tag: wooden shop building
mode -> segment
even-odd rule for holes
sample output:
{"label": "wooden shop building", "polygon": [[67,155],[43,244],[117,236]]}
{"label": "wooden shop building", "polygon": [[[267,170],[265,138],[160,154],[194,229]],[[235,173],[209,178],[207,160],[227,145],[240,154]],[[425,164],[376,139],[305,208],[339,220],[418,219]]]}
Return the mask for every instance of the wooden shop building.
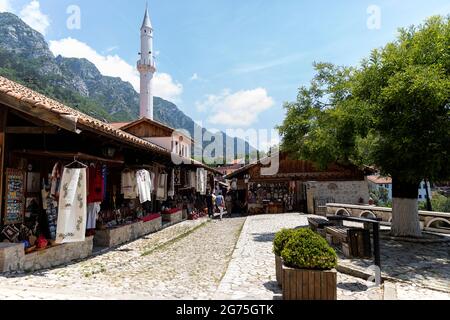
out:
{"label": "wooden shop building", "polygon": [[[207,189],[214,189],[214,177],[221,174],[215,170],[190,159],[190,146],[194,142],[182,133],[174,133],[173,129],[153,121],[140,120],[122,125],[106,123],[62,104],[5,78],[0,77],[0,204],[1,211],[0,234],[0,272],[23,270],[31,271],[51,267],[90,256],[94,249],[113,247],[138,238],[172,224],[202,213],[205,206],[204,198]],[[184,162],[173,162],[176,157]]]}
{"label": "wooden shop building", "polygon": [[285,153],[273,158],[271,163],[275,172],[264,172],[270,165],[262,165],[268,161],[259,161],[248,165],[224,177],[230,181],[237,200],[236,206],[245,205],[245,210],[250,214],[297,212],[313,214],[321,214],[325,209],[325,203],[333,202],[355,204],[368,203],[369,193],[366,177],[366,172],[354,166],[346,166],[335,164],[329,166],[324,170],[320,170],[313,162],[292,159]]}

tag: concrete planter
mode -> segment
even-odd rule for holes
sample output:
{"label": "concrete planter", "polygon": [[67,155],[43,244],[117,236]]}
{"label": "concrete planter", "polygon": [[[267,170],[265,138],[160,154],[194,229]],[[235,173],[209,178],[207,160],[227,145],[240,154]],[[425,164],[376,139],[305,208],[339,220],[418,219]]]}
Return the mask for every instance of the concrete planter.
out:
{"label": "concrete planter", "polygon": [[337,300],[337,274],[336,270],[322,271],[290,268],[283,265],[283,300]]}
{"label": "concrete planter", "polygon": [[163,213],[161,214],[163,222],[174,223],[178,223],[182,221],[183,221],[183,212],[182,210],[178,210],[178,211],[171,213]]}
{"label": "concrete planter", "polygon": [[25,255],[24,247],[23,244],[4,244],[0,245],[0,272],[22,271],[31,272],[55,267],[67,264],[73,261],[84,259],[92,255],[93,243],[93,237],[87,237],[85,241],[81,242],[63,244],[50,247],[44,250],[38,251]]}
{"label": "concrete planter", "polygon": [[161,217],[156,218],[156,219],[146,222],[141,221],[131,224],[109,229],[101,230],[97,231],[94,238],[94,245],[101,247],[115,247],[132,241],[140,238],[146,235],[159,231],[162,227],[162,221]]}

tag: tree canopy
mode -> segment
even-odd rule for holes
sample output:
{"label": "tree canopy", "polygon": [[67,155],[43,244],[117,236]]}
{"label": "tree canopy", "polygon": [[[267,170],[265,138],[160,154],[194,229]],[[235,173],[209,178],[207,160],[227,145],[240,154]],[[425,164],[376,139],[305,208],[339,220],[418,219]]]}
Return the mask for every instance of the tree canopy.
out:
{"label": "tree canopy", "polygon": [[286,118],[279,129],[283,138],[282,149],[300,158],[314,161],[323,167],[332,162],[362,164],[375,166],[383,173],[403,183],[418,185],[424,177],[435,181],[450,178],[450,18],[436,16],[429,19],[422,25],[399,30],[398,38],[384,47],[375,50],[356,67],[346,67],[325,63],[315,63],[316,74],[309,86],[300,88],[297,101],[285,104]]}

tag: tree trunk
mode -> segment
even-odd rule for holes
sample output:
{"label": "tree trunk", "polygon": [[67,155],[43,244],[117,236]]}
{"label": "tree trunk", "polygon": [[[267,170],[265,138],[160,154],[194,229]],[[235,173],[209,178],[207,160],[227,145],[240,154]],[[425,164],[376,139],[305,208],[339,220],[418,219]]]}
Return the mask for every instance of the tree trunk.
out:
{"label": "tree trunk", "polygon": [[419,183],[410,183],[394,177],[393,180],[393,199],[392,222],[391,232],[393,236],[404,237],[421,237],[422,235],[419,219],[418,206],[418,191]]}

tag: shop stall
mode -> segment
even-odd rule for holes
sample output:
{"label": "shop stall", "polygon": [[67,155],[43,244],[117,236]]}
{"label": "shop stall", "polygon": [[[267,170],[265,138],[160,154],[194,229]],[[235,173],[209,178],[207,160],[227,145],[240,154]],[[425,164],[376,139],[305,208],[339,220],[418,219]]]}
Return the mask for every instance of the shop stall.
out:
{"label": "shop stall", "polygon": [[[239,169],[225,177],[231,182],[231,188],[233,192],[235,201],[233,206],[235,211],[240,208],[250,214],[275,214],[291,212],[300,212],[313,214],[317,211],[313,203],[320,198],[341,200],[345,203],[359,203],[360,199],[368,199],[368,188],[365,179],[366,171],[351,165],[330,164],[327,168],[321,169],[312,162],[293,159],[286,154],[281,153],[263,161],[253,163]],[[261,162],[273,165],[278,170],[271,170],[271,174],[266,174],[268,167]]]}
{"label": "shop stall", "polygon": [[171,161],[171,154],[168,150],[59,103],[0,76],[0,272],[23,270],[31,271],[52,267],[88,257],[92,254],[93,246],[112,247],[131,241],[193,216],[204,208],[204,199],[213,170],[195,161],[178,166]]}

